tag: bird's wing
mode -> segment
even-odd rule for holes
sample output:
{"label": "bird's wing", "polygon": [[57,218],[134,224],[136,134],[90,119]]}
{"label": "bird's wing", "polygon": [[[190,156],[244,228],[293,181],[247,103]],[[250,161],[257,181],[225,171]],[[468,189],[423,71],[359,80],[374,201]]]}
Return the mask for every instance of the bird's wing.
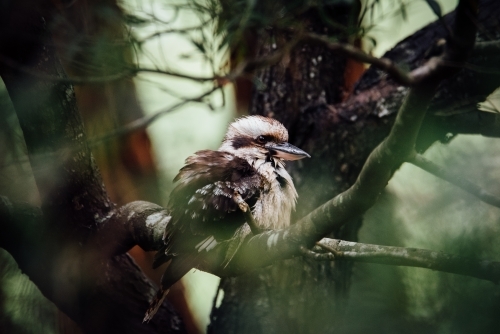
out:
{"label": "bird's wing", "polygon": [[186,160],[186,164],[180,171],[174,180],[178,182],[171,194],[169,205],[173,218],[167,227],[165,237],[167,246],[167,253],[191,251],[195,249],[199,252],[213,248],[217,243],[217,241],[230,239],[238,228],[245,223],[245,217],[233,199],[236,191],[251,207],[260,195],[261,178],[254,168],[245,160],[237,157],[228,152],[212,151],[198,151]]}

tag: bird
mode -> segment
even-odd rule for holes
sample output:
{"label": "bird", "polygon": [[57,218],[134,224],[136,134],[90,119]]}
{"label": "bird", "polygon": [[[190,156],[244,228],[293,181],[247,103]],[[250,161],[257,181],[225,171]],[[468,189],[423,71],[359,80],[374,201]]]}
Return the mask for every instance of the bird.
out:
{"label": "bird", "polygon": [[[200,263],[200,253],[209,251],[222,241],[230,240],[243,231],[250,229],[255,234],[263,230],[284,228],[290,225],[291,214],[295,207],[298,196],[291,177],[285,169],[285,162],[310,157],[308,153],[288,143],[288,131],[280,122],[272,118],[256,115],[240,117],[230,124],[218,150],[202,150],[187,158],[184,165],[174,179],[176,184],[170,195],[168,206],[171,216],[163,237],[164,246],[156,254],[153,267],[157,267],[164,262],[171,261],[161,279],[161,286],[146,312],[143,322],[149,322],[157,312],[172,285]],[[235,251],[226,255],[226,262],[230,261],[238,247],[238,243]]]}

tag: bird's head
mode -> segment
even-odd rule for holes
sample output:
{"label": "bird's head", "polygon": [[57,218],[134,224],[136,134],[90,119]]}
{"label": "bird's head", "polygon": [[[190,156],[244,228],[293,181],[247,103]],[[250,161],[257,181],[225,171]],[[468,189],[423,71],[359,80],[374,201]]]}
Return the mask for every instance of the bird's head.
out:
{"label": "bird's head", "polygon": [[255,159],[268,159],[272,158],[282,160],[296,160],[311,156],[308,153],[288,143],[288,133],[285,127],[281,123],[274,119],[261,116],[246,116],[238,119],[229,125],[226,135],[219,150],[231,152],[237,156],[248,160]]}

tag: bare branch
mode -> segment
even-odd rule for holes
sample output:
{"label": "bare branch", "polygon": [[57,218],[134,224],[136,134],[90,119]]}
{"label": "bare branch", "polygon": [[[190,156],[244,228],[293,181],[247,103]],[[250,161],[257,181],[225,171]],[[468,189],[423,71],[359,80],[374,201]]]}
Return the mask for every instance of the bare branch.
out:
{"label": "bare branch", "polygon": [[122,136],[147,127],[160,117],[166,114],[178,109],[183,106],[191,102],[203,102],[203,98],[208,96],[217,90],[222,88],[219,86],[215,86],[207,91],[195,97],[191,98],[187,98],[180,102],[168,108],[159,111],[149,115],[143,117],[131,122],[117,129],[102,136],[90,140],[90,146],[95,146],[102,142],[103,142],[115,137]]}
{"label": "bare branch", "polygon": [[427,159],[421,155],[416,154],[408,160],[408,162],[436,176],[453,184],[467,192],[475,196],[484,202],[496,207],[500,208],[500,198],[496,197],[477,185],[465,178],[461,175],[451,172]]}
{"label": "bare branch", "polygon": [[329,261],[336,260],[336,259],[335,255],[331,252],[321,253],[312,251],[301,245],[300,250],[301,254],[305,257],[316,261]]}
{"label": "bare branch", "polygon": [[499,52],[500,50],[500,41],[496,40],[494,41],[489,41],[477,42],[474,47],[474,51],[480,54],[495,53]]}
{"label": "bare branch", "polygon": [[364,63],[370,64],[386,72],[394,78],[399,83],[410,86],[414,84],[415,82],[414,78],[406,71],[405,71],[395,64],[390,60],[386,58],[380,58],[374,57],[355,47],[349,44],[330,41],[328,37],[312,33],[304,34],[303,40],[308,42],[319,43],[329,48],[330,50],[342,53],[351,58]]}
{"label": "bare branch", "polygon": [[83,84],[103,83],[133,77],[139,73],[153,73],[201,82],[214,81],[219,77],[209,77],[197,76],[166,70],[147,68],[126,68],[120,72],[102,76],[68,77],[63,77],[46,74],[23,65],[5,56],[0,54],[0,62],[9,67],[35,77],[39,79],[44,80],[62,83],[67,83],[76,85]]}
{"label": "bare branch", "polygon": [[158,37],[169,34],[185,34],[189,32],[199,30],[204,28],[208,24],[213,20],[205,20],[205,21],[198,25],[184,28],[181,29],[177,28],[167,29],[155,32],[137,41],[138,43],[142,44],[151,40]]}
{"label": "bare branch", "polygon": [[461,257],[456,255],[422,249],[385,246],[352,242],[325,238],[321,240],[321,245],[327,246],[341,254],[340,260],[402,266],[406,266],[424,268],[444,272],[468,276],[491,281],[497,285],[500,280],[500,262]]}
{"label": "bare branch", "polygon": [[142,68],[135,68],[129,70],[130,75],[128,76],[132,76],[138,73],[154,73],[164,75],[171,76],[179,78],[191,80],[199,82],[204,82],[217,80],[220,77],[216,76],[196,76],[177,72],[165,70],[158,69]]}
{"label": "bare branch", "polygon": [[[319,243],[318,241],[312,251],[303,246],[298,246],[298,251],[289,254],[289,257],[300,255],[313,260],[326,261],[351,261],[400,266],[411,266],[473,277],[490,281],[496,284],[500,281],[500,262],[463,257],[451,254],[423,249],[387,246],[359,243],[327,238],[323,238]],[[128,204],[121,208],[114,220],[121,223],[129,233],[128,242],[122,242],[122,252],[137,243],[146,250],[158,250],[161,246],[159,234],[160,235],[170,219],[169,213],[160,207],[151,203],[139,201]],[[218,250],[207,253],[205,266],[200,269],[225,277],[237,275],[241,272],[226,272],[214,264],[220,261],[220,257],[224,258],[223,247],[217,246]],[[270,231],[264,233],[268,247],[272,247],[283,239],[289,244],[290,240],[286,233],[275,234],[282,231]],[[111,224],[108,231],[116,234],[117,228]],[[109,240],[105,235],[102,240]]]}

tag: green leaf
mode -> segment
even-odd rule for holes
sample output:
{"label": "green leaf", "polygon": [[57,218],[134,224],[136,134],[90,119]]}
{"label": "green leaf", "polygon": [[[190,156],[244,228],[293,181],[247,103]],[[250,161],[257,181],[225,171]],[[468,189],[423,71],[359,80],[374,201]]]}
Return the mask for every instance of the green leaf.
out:
{"label": "green leaf", "polygon": [[425,0],[435,15],[440,18],[442,17],[442,12],[441,8],[439,4],[436,0]]}
{"label": "green leaf", "polygon": [[377,42],[375,38],[371,36],[363,36],[370,41],[372,43],[373,47],[376,47],[377,46]]}
{"label": "green leaf", "polygon": [[407,21],[408,17],[407,13],[406,4],[403,2],[401,2],[400,6],[400,10],[402,17],[404,21]]}
{"label": "green leaf", "polygon": [[198,49],[203,53],[205,53],[205,45],[204,47],[203,42],[195,41],[196,40],[191,40],[191,41],[196,47]]}

